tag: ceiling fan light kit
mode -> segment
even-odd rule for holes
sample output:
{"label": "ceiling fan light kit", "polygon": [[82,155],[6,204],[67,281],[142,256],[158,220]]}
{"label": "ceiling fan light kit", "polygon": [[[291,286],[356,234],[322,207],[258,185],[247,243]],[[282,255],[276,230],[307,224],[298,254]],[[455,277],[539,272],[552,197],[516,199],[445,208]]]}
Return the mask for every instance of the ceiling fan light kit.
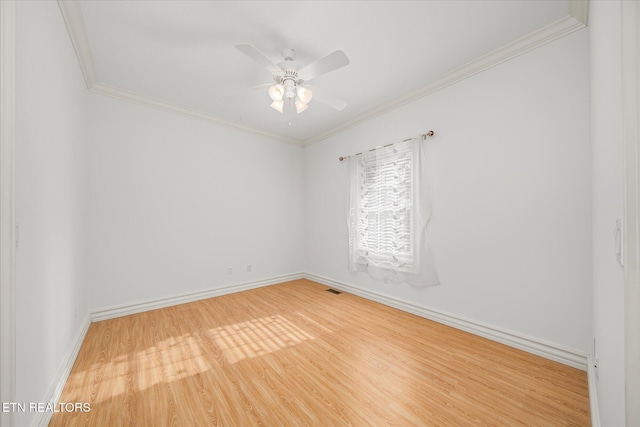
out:
{"label": "ceiling fan light kit", "polygon": [[270,86],[268,91],[269,93],[270,98],[275,102],[281,101],[283,99],[284,93],[284,86],[280,84],[276,85],[274,85]]}
{"label": "ceiling fan light kit", "polygon": [[299,100],[295,102],[295,105],[297,114],[299,114],[306,110],[308,107],[309,106],[305,104]]}
{"label": "ceiling fan light kit", "polygon": [[285,102],[281,100],[279,101],[275,101],[270,104],[270,107],[281,113],[283,113],[284,103]]}
{"label": "ceiling fan light kit", "polygon": [[304,104],[308,104],[310,100],[311,100],[313,95],[312,91],[303,87],[298,87],[297,90],[297,95],[300,101]]}
{"label": "ceiling fan light kit", "polygon": [[[240,51],[270,71],[275,83],[268,88],[268,93],[272,101],[270,107],[283,114],[287,109],[289,114],[294,105],[298,115],[308,109],[308,103],[313,99],[313,91],[302,85],[307,81],[349,64],[350,62],[347,56],[340,49],[302,68],[294,60],[296,52],[292,49],[283,49],[282,54],[284,61],[276,65],[261,52],[251,44],[244,43],[234,46]],[[340,112],[346,105],[346,102],[330,96],[324,96],[324,101],[318,100]]]}

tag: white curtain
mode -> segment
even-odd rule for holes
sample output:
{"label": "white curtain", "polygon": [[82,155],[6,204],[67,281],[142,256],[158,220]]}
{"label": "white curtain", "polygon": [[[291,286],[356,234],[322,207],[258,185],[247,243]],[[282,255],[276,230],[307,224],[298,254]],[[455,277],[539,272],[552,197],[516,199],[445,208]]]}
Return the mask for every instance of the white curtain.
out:
{"label": "white curtain", "polygon": [[439,284],[429,247],[426,228],[431,214],[431,201],[427,176],[425,147],[419,138],[385,147],[378,147],[374,151],[349,158],[349,206],[348,215],[349,237],[349,271],[365,271],[375,277],[425,286]]}

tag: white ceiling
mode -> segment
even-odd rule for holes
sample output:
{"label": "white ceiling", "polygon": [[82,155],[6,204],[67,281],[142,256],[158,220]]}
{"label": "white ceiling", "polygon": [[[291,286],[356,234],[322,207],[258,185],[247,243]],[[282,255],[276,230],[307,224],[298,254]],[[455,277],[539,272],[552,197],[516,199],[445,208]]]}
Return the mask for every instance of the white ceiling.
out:
{"label": "white ceiling", "polygon": [[[120,93],[151,99],[156,103],[187,109],[210,119],[272,135],[289,141],[308,142],[370,117],[373,113],[424,94],[427,86],[457,68],[568,16],[570,4],[568,0],[379,1],[118,1],[79,1],[79,14],[66,13],[65,18],[77,31],[69,30],[76,46],[87,46],[80,62],[92,62],[96,73],[92,86],[114,88]],[[296,61],[303,66],[338,49],[343,50],[352,61],[349,65],[313,80],[311,85],[348,102],[348,106],[339,113],[312,99],[306,112],[292,118],[291,126],[281,119],[282,115],[269,107],[270,100],[266,91],[228,95],[246,88],[272,82],[271,73],[233,47],[239,43],[251,43],[276,63],[281,62],[282,48],[294,48],[297,54]]]}

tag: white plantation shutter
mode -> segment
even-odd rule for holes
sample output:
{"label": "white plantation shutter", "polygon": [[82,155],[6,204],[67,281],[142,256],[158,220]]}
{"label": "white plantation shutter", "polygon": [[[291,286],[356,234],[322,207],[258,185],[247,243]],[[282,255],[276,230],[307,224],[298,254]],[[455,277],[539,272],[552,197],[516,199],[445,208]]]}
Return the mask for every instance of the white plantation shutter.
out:
{"label": "white plantation shutter", "polygon": [[413,140],[386,147],[381,147],[370,153],[350,158],[350,196],[349,219],[350,252],[349,267],[351,271],[367,271],[373,275],[392,279],[424,284],[436,284],[437,280],[428,250],[424,253],[420,250],[427,245],[425,229],[429,214],[427,187],[421,168],[422,158],[420,142]]}
{"label": "white plantation shutter", "polygon": [[413,159],[412,152],[408,150],[400,150],[400,152],[382,153],[369,159],[364,158],[361,167],[361,175],[359,213],[356,226],[358,235],[357,242],[357,250],[362,262],[401,270],[410,269],[413,264],[412,212],[413,208]]}

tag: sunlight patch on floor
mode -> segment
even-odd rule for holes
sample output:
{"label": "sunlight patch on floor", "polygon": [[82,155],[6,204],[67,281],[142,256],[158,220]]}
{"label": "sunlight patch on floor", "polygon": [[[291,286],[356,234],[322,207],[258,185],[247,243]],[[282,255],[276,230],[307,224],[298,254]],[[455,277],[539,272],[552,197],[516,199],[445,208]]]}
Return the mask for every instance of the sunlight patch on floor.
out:
{"label": "sunlight patch on floor", "polygon": [[[142,391],[161,383],[171,382],[209,371],[213,368],[206,361],[205,352],[210,352],[203,343],[202,338],[189,333],[175,337],[170,337],[130,356],[116,356],[107,361],[93,364],[88,372],[84,371],[79,375],[86,375],[86,381],[93,382],[92,401],[96,403],[106,401],[117,395],[123,394],[133,390]],[[211,328],[208,332],[226,361],[232,364],[250,358],[257,357],[299,344],[300,343],[315,338],[280,315],[274,315]]]}
{"label": "sunlight patch on floor", "polygon": [[219,327],[209,330],[218,345],[222,350],[225,357],[231,364],[247,358],[251,358],[274,352],[314,338],[314,337],[279,315],[275,315]]}

